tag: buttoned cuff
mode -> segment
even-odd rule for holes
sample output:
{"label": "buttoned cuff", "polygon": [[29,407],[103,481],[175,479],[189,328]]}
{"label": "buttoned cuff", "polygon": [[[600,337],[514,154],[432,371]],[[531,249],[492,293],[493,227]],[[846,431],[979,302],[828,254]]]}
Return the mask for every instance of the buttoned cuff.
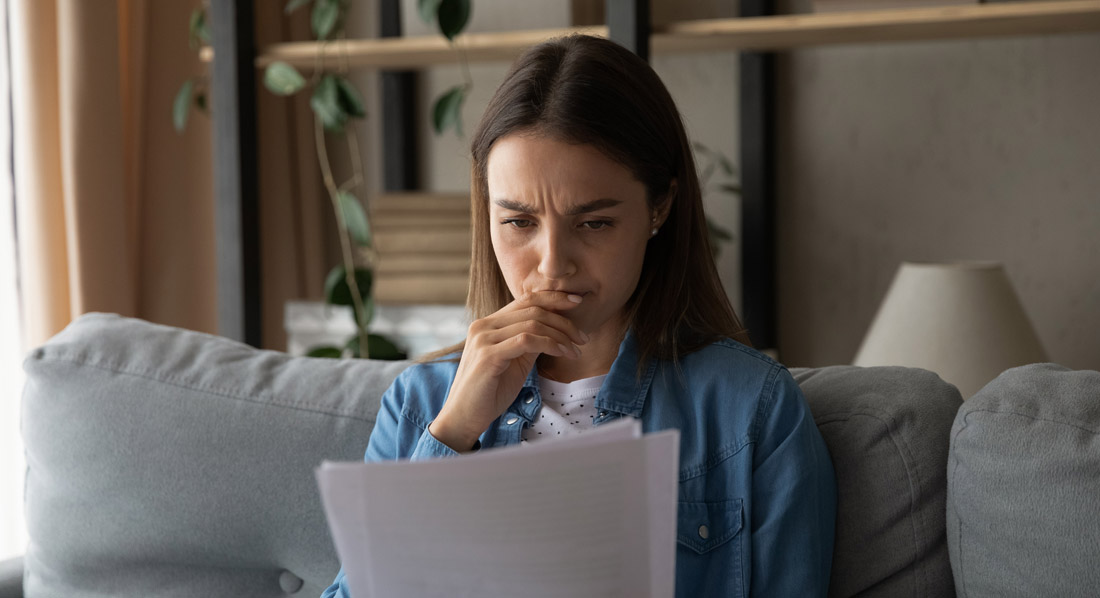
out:
{"label": "buttoned cuff", "polygon": [[[461,454],[434,437],[430,432],[428,428],[425,428],[410,458],[412,460],[417,460],[459,456]],[[479,438],[470,452],[474,452],[479,450],[481,445]]]}

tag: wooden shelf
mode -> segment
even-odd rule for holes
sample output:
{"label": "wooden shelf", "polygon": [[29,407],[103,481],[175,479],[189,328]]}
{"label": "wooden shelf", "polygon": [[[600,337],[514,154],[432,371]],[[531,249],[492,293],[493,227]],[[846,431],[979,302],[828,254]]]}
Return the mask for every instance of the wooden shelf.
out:
{"label": "wooden shelf", "polygon": [[653,34],[654,51],[675,52],[721,50],[783,50],[808,46],[873,43],[1069,33],[1100,30],[1100,0],[1075,0],[1071,1],[983,4],[839,13],[792,15],[739,19],[724,19],[674,23]]}
{"label": "wooden shelf", "polygon": [[[655,27],[651,38],[654,51],[668,53],[727,50],[760,50],[777,51],[810,46],[1053,34],[1100,31],[1100,0],[1072,0],[1044,2],[1015,2],[907,9],[706,20],[677,22]],[[323,44],[325,66],[331,68],[340,65],[357,68],[405,69],[455,63],[455,53],[441,35],[397,38],[346,40]],[[607,27],[593,27],[549,29],[467,34],[457,38],[471,61],[510,61],[527,48],[546,39],[573,33],[582,33],[607,37]],[[317,63],[318,42],[296,42],[270,45],[256,58],[256,65],[261,68],[278,59],[304,69],[312,69]],[[203,48],[202,59],[212,60],[211,48]]]}
{"label": "wooden shelf", "polygon": [[[318,46],[324,46],[324,63],[331,68],[343,64],[356,68],[408,69],[436,65],[456,63],[456,55],[449,43],[441,36],[425,36],[345,40],[326,43],[312,42],[298,42],[274,44],[266,47],[256,58],[256,66],[261,68],[275,61],[283,61],[299,68],[310,69],[316,66]],[[604,37],[608,35],[606,27],[582,27],[465,34],[458,37],[458,42],[465,51],[470,61],[511,61],[529,47],[547,39],[575,33],[584,33]],[[201,57],[205,62],[213,58],[209,48],[202,48]]]}

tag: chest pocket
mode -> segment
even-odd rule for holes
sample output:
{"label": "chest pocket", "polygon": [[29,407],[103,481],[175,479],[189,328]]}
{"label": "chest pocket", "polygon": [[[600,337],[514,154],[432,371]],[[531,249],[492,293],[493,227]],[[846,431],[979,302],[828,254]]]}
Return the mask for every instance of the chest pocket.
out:
{"label": "chest pocket", "polygon": [[722,545],[739,534],[743,524],[743,505],[742,498],[717,502],[697,502],[679,501],[678,506],[677,535],[678,542],[698,554],[704,554]]}

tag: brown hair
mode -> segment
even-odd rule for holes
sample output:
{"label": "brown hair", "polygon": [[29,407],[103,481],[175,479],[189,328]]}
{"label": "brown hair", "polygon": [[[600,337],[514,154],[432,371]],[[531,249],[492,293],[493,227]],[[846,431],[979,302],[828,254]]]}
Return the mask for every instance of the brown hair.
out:
{"label": "brown hair", "polygon": [[[638,286],[624,308],[638,343],[640,367],[651,357],[674,360],[726,336],[749,345],[748,336],[725,295],[712,256],[694,160],[681,118],[667,89],[647,63],[618,44],[598,37],[576,35],[543,42],[525,52],[516,62],[492,98],[472,139],[472,252],[467,306],[473,318],[481,318],[498,311],[513,299],[495,257],[491,242],[487,181],[487,159],[496,139],[518,132],[538,134],[569,143],[591,145],[630,170],[646,188],[648,202],[652,210],[668,209],[668,216],[657,235],[648,242]],[[462,349],[462,343],[425,359]]]}

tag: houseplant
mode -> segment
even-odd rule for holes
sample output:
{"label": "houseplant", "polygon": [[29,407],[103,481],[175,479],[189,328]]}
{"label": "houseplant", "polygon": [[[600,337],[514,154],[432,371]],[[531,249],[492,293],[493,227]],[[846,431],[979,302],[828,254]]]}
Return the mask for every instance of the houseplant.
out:
{"label": "houseplant", "polygon": [[[319,357],[370,357],[378,359],[401,359],[406,355],[387,338],[367,331],[375,310],[371,295],[374,256],[369,219],[356,193],[365,183],[357,138],[346,127],[349,121],[366,117],[361,95],[347,77],[346,66],[340,65],[334,70],[323,62],[326,43],[342,38],[348,0],[290,0],[285,7],[286,14],[309,6],[312,33],[318,41],[317,64],[308,80],[294,67],[284,62],[274,62],[265,69],[263,80],[266,88],[277,95],[290,96],[311,88],[310,106],[314,115],[315,141],[320,169],[337,224],[343,260],[326,276],[324,292],[326,304],[351,307],[358,333],[342,347],[324,346],[313,348],[308,355]],[[440,31],[456,49],[455,38],[467,25],[471,8],[469,0],[419,0],[419,14],[425,21],[437,23]],[[471,84],[463,53],[459,53],[465,73],[465,83],[444,92],[435,102],[432,112],[434,128],[439,134],[451,127],[461,136],[460,110]],[[207,108],[206,90],[209,83],[204,75],[184,81],[173,103],[173,120],[178,132],[185,128],[191,108],[204,112]],[[346,180],[338,180],[328,157],[325,134],[343,135],[348,143],[352,173]],[[190,41],[194,50],[211,39],[204,6],[193,11],[190,21]]]}

